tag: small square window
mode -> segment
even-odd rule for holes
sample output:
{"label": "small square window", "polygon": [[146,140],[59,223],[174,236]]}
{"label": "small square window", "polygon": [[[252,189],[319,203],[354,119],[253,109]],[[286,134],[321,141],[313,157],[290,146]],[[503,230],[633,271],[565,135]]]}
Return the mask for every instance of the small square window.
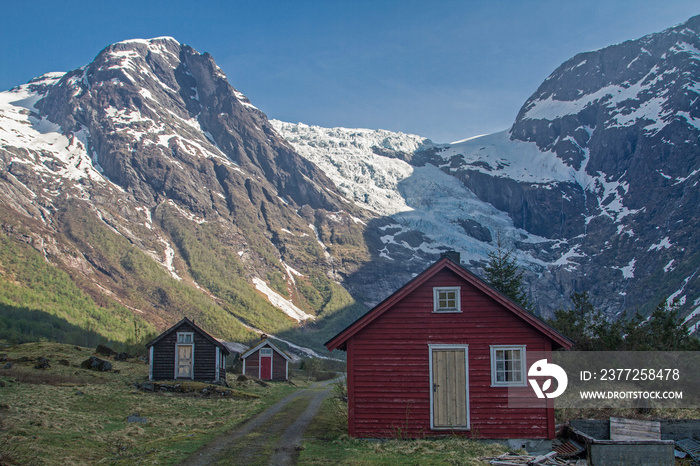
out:
{"label": "small square window", "polygon": [[193,341],[193,333],[178,333],[177,336],[177,343],[183,344],[192,343]]}
{"label": "small square window", "polygon": [[526,368],[525,346],[491,346],[491,354],[492,386],[526,386],[525,374]]}
{"label": "small square window", "polygon": [[460,299],[460,287],[436,287],[433,289],[434,293],[434,312],[461,312]]}

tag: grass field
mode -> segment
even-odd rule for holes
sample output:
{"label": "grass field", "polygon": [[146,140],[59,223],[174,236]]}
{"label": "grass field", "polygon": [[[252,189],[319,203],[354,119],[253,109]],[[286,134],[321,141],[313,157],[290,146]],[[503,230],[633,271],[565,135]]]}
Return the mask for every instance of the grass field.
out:
{"label": "grass field", "polygon": [[500,444],[488,443],[457,437],[437,439],[425,439],[411,440],[403,439],[383,440],[353,439],[347,436],[347,422],[346,405],[336,397],[325,400],[317,416],[306,433],[298,465],[328,465],[332,464],[353,465],[485,465],[477,458],[487,456],[496,456],[508,451],[507,447]]}
{"label": "grass field", "polygon": [[[172,464],[180,461],[217,436],[233,428],[297,388],[288,384],[271,384],[265,388],[252,381],[236,382],[232,376],[228,382],[234,390],[233,396],[143,392],[135,388],[134,383],[147,381],[148,367],[143,361],[132,359],[127,362],[111,361],[114,372],[95,372],[79,368],[81,362],[94,354],[92,349],[54,343],[29,343],[15,346],[0,345],[0,377],[0,464],[74,465],[97,464]],[[38,357],[50,359],[50,369],[34,369]],[[145,418],[147,423],[128,422],[127,418],[133,415]],[[8,359],[14,362],[10,369],[3,369]]]}
{"label": "grass field", "polygon": [[[80,363],[93,354],[94,349],[55,343],[29,343],[21,345],[8,345],[0,343],[0,465],[176,464],[218,436],[231,430],[291,393],[310,384],[306,376],[294,380],[295,384],[275,383],[263,386],[251,380],[240,382],[229,375],[231,396],[201,395],[202,384],[180,384],[194,390],[189,393],[143,392],[133,385],[147,381],[148,365],[137,358],[124,362],[110,360],[114,370],[109,372],[94,372],[80,368]],[[480,465],[479,457],[496,456],[509,450],[504,445],[459,438],[404,440],[370,440],[352,439],[347,436],[347,405],[336,396],[325,400],[318,414],[306,432],[298,464],[303,465]],[[563,410],[557,412],[557,420],[613,416],[634,417],[699,418],[699,410],[677,410],[673,412],[635,412]],[[284,411],[286,417],[296,416],[307,407],[299,400]],[[50,368],[35,369],[38,358],[48,358]],[[135,415],[145,419],[145,423],[129,422],[128,418]],[[274,451],[275,436],[271,436],[266,454]],[[237,446],[230,451],[232,460],[243,451]],[[260,464],[267,464],[266,459],[261,457]]]}

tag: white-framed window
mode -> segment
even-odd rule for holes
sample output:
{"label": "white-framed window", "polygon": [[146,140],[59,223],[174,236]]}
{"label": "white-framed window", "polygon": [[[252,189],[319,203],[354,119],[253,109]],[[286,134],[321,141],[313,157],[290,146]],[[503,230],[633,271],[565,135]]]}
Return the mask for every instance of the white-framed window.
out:
{"label": "white-framed window", "polygon": [[492,386],[496,387],[505,386],[526,386],[526,347],[522,345],[515,346],[499,345],[490,346],[491,350],[491,376]]}
{"label": "white-framed window", "polygon": [[270,348],[264,348],[260,349],[260,355],[265,356],[271,356],[272,354],[272,349]]}
{"label": "white-framed window", "polygon": [[178,332],[177,335],[177,343],[180,344],[189,344],[193,343],[193,333],[191,332]]}
{"label": "white-framed window", "polygon": [[460,297],[460,287],[434,287],[433,290],[434,312],[441,312],[448,313],[461,312]]}

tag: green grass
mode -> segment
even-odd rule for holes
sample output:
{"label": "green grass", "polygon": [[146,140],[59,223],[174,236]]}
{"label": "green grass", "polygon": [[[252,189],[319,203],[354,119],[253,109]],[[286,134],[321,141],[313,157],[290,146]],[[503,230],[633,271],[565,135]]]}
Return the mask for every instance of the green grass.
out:
{"label": "green grass", "polygon": [[278,413],[274,415],[268,423],[271,427],[264,433],[252,432],[238,439],[233,448],[226,449],[218,455],[220,459],[214,465],[230,465],[234,459],[236,464],[243,464],[247,466],[267,466],[284,432],[305,410],[308,405],[308,398],[301,397],[293,400]]}
{"label": "green grass", "polygon": [[499,455],[508,451],[506,446],[495,443],[488,443],[457,437],[435,439],[391,440],[354,439],[347,436],[347,405],[335,396],[324,401],[318,414],[305,434],[305,439],[298,463],[300,465],[327,465],[331,464],[354,465],[483,465],[479,457]]}
{"label": "green grass", "polygon": [[508,451],[504,445],[460,438],[403,440],[393,440],[383,441],[354,439],[344,437],[331,441],[321,441],[317,440],[304,442],[298,465],[326,465],[330,464],[353,465],[480,465],[486,464],[479,460],[480,457],[497,456]]}
{"label": "green grass", "polygon": [[[0,453],[1,464],[173,464],[179,462],[213,439],[237,426],[296,389],[288,384],[271,384],[265,388],[251,381],[237,383],[232,376],[228,382],[237,393],[230,397],[213,396],[208,397],[176,393],[155,393],[136,390],[132,383],[147,381],[148,366],[136,359],[127,362],[111,361],[117,372],[96,373],[78,368],[79,364],[93,354],[91,349],[52,343],[29,343],[10,347],[0,346],[0,352],[16,362],[10,370],[0,370],[0,422]],[[51,368],[44,370],[33,369],[34,360],[40,356],[50,359]],[[127,417],[135,413],[148,419],[148,424],[128,423]],[[17,362],[22,357],[30,358],[29,362]],[[59,360],[68,361],[68,366],[60,365]]]}
{"label": "green grass", "polygon": [[[133,341],[136,333],[144,335],[154,330],[153,326],[112,300],[100,306],[86,293],[78,287],[67,273],[49,264],[39,252],[25,244],[16,242],[0,233],[0,300],[0,338],[10,340],[27,340],[44,338],[59,339],[63,337],[79,343],[90,334],[100,337],[105,341]],[[46,318],[39,318],[35,315],[28,319],[31,312],[43,314]]]}

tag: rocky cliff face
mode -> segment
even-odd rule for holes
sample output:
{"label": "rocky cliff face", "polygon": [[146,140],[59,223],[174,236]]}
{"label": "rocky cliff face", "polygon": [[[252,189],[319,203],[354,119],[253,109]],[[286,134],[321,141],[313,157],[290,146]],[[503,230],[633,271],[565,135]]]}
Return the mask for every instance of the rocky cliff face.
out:
{"label": "rocky cliff face", "polygon": [[[412,151],[396,151],[394,155],[406,163],[406,175],[395,190],[414,211],[390,213],[406,231],[428,235],[438,245],[448,245],[462,251],[472,269],[478,272],[499,234],[511,246],[526,272],[530,295],[544,315],[565,304],[571,291],[589,291],[595,304],[613,317],[632,312],[645,312],[666,297],[680,300],[692,324],[700,312],[700,289],[697,211],[700,176],[700,16],[681,25],[640,39],[575,56],[552,73],[522,107],[511,130],[450,145],[424,144]],[[437,193],[413,183],[420,171],[439,168],[446,178],[438,183],[444,187],[459,179],[462,189]],[[305,128],[292,130],[276,124],[302,155],[319,160],[308,147],[317,146],[320,135],[300,137]],[[420,221],[409,221],[414,214]],[[474,199],[469,206],[464,199]]]}
{"label": "rocky cliff face", "polygon": [[[331,180],[278,136],[264,114],[229,84],[212,58],[170,38],[121,42],[105,48],[89,65],[71,72],[43,77],[2,94],[2,145],[0,149],[3,231],[17,237],[20,231],[30,231],[31,243],[50,263],[66,271],[96,301],[132,310],[133,317],[161,328],[185,315],[198,316],[217,335],[227,338],[251,338],[251,329],[285,333],[305,323],[309,332],[340,310],[357,309],[340,283],[371,258],[364,241],[367,213],[344,199]],[[156,271],[149,264],[153,259],[159,266]]]}
{"label": "rocky cliff face", "polygon": [[[49,306],[47,311],[112,339],[134,339],[145,330],[161,329],[187,314],[219,337],[242,340],[254,338],[254,329],[280,334],[301,343],[319,345],[367,308],[388,296],[447,249],[460,250],[464,264],[478,274],[499,239],[511,248],[525,271],[530,298],[544,315],[567,303],[571,291],[589,291],[596,306],[614,316],[648,309],[666,297],[679,299],[691,325],[700,314],[700,256],[697,248],[700,121],[700,19],[694,18],[683,25],[637,40],[576,56],[556,70],[522,107],[511,130],[444,146],[417,136],[369,130],[329,129],[271,121],[228,82],[211,57],[169,38],[127,41],[105,48],[90,65],[67,73],[50,74],[0,95],[0,299],[19,309],[26,289],[58,298],[60,291],[41,281],[26,283],[16,278],[39,273],[11,260],[17,249],[64,273],[83,292],[90,313]],[[104,315],[117,316],[106,324]]]}
{"label": "rocky cliff face", "polygon": [[[555,192],[542,205],[551,206],[551,217],[561,219],[561,224],[544,222],[547,237],[564,239],[578,246],[575,269],[581,277],[577,286],[595,291],[599,297],[605,296],[610,311],[636,310],[667,295],[679,298],[692,310],[697,307],[700,291],[697,272],[698,252],[693,238],[697,229],[698,185],[700,172],[699,144],[700,140],[700,17],[694,17],[682,25],[633,41],[578,55],[556,69],[523,106],[510,132],[511,140],[534,143],[541,152],[551,154],[570,171],[570,179],[557,182]],[[560,215],[555,215],[557,204],[561,205]]]}

